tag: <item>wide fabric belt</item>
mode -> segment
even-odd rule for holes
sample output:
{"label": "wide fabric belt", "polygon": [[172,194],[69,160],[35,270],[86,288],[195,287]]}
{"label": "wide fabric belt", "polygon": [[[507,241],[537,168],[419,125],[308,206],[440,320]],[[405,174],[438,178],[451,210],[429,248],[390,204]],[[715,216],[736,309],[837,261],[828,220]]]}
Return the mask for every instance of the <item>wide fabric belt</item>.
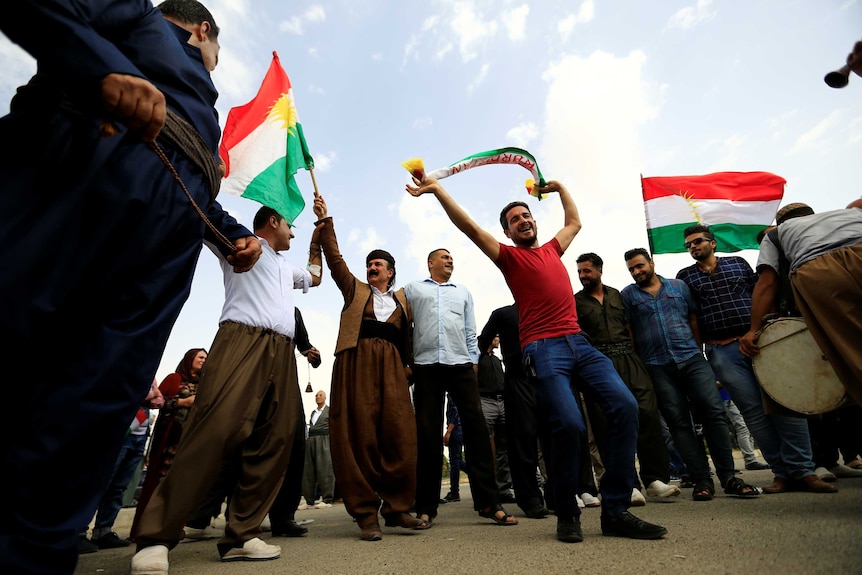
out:
{"label": "wide fabric belt", "polygon": [[363,320],[360,327],[359,336],[360,339],[366,339],[377,338],[385,340],[391,343],[400,349],[401,331],[393,324],[371,320]]}
{"label": "wide fabric belt", "polygon": [[629,342],[620,342],[622,343],[600,344],[593,346],[599,351],[608,357],[612,357],[624,355],[633,352],[633,348]]}

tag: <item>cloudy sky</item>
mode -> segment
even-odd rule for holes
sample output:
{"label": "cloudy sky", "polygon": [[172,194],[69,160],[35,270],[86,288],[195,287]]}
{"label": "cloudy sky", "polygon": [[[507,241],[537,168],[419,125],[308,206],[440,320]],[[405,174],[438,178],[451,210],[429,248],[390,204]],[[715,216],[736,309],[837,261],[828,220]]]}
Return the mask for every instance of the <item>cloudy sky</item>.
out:
{"label": "cloudy sky", "polygon": [[[784,0],[540,1],[506,0],[351,1],[210,0],[206,3],[222,28],[220,63],[212,78],[220,92],[218,107],[223,122],[229,109],[253,98],[275,49],[293,84],[298,111],[316,165],[315,178],[334,218],[345,258],[355,273],[364,274],[364,257],[372,248],[386,248],[397,258],[398,284],[426,277],[426,253],[441,246],[451,250],[456,266],[453,280],[467,285],[475,297],[479,330],[492,310],[513,300],[498,270],[451,225],[433,197],[411,198],[403,189],[409,178],[400,162],[422,156],[428,169],[444,166],[470,154],[504,146],[521,146],[535,155],[546,178],[566,183],[580,210],[583,228],[563,259],[573,272],[577,255],[591,250],[605,258],[605,283],[621,288],[632,282],[621,259],[624,250],[647,245],[639,176],[674,176],[729,171],[770,171],[787,179],[784,201],[804,201],[818,211],[840,208],[862,194],[859,171],[862,154],[862,78],[854,77],[843,91],[828,88],[823,75],[841,66],[860,33],[862,0]],[[214,256],[204,247],[190,298],[174,329],[157,375],[160,380],[173,370],[188,347],[211,347],[223,301],[222,278]],[[506,241],[497,221],[500,208],[511,200],[524,198],[525,169],[512,166],[486,166],[442,180],[445,186],[479,223]],[[300,362],[300,384],[328,390],[342,296],[326,273],[323,285],[297,297],[313,342],[324,354],[324,366],[311,372]],[[14,90],[36,69],[33,60],[4,38],[0,42],[0,112],[5,113]],[[313,187],[308,173],[297,176],[310,205],[298,219],[291,259],[304,266],[314,216],[310,209]],[[562,213],[555,195],[542,202],[530,198],[542,242],[551,238],[562,224]],[[220,202],[249,228],[258,204],[222,193]],[[671,277],[691,259],[685,254],[656,256],[657,272]],[[303,394],[308,411],[314,394]],[[741,252],[753,264],[757,253]]]}

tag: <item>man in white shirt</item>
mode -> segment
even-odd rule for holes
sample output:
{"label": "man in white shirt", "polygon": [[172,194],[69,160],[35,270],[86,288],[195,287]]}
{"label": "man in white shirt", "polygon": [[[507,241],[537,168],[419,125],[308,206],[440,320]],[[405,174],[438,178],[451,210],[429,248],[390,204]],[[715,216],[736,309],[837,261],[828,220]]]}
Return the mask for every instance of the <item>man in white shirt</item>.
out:
{"label": "man in white shirt", "polygon": [[320,249],[310,252],[308,270],[292,266],[280,252],[290,249],[290,241],[294,236],[289,222],[271,208],[263,207],[255,215],[254,228],[264,250],[253,269],[239,275],[217,249],[213,249],[224,272],[225,300],[219,325],[190,415],[170,474],[159,484],[142,517],[137,538],[138,551],[132,560],[132,573],[168,573],[168,551],[183,538],[183,525],[219,474],[223,458],[234,457],[240,461],[239,479],[231,495],[225,535],[217,544],[221,560],[261,560],[279,558],[281,548],[259,540],[262,522],[278,492],[286,470],[302,411],[294,352],[295,319],[293,289],[306,290],[321,283]]}

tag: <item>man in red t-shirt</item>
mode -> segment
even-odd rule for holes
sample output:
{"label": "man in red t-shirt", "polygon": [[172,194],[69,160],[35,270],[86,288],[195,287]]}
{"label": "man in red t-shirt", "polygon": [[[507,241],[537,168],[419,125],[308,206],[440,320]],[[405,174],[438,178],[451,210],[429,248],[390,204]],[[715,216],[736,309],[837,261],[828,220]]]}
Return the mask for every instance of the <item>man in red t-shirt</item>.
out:
{"label": "man in red t-shirt", "polygon": [[639,539],[659,539],[667,532],[666,528],[643,521],[628,513],[635,475],[634,464],[638,424],[637,403],[616,372],[610,360],[598,351],[581,335],[570,278],[560,258],[581,228],[578,211],[567,189],[560,182],[550,181],[536,190],[543,194],[558,193],[564,210],[564,226],[550,242],[539,246],[536,223],[525,202],[512,202],[503,208],[500,219],[505,235],[513,241],[515,247],[502,244],[475,223],[434,178],[414,179],[415,186],[407,185],[407,191],[414,196],[430,193],[436,197],[452,222],[463,232],[500,268],[518,306],[521,344],[525,366],[547,411],[543,421],[549,433],[552,467],[549,479],[556,497],[557,537],[562,542],[578,542],[583,540],[576,500],[580,463],[581,444],[586,439],[586,428],[574,394],[574,386],[604,411],[608,421],[608,452],[613,454],[605,463],[606,469],[601,482],[602,506],[601,526],[604,534]]}

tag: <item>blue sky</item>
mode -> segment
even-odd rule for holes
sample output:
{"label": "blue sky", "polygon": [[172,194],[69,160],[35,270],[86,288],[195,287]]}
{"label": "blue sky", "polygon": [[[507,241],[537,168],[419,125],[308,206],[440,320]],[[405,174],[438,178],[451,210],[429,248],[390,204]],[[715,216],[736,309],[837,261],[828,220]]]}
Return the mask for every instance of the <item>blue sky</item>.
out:
{"label": "blue sky", "polygon": [[[804,201],[818,211],[841,208],[862,194],[858,170],[862,153],[862,78],[854,77],[843,91],[827,88],[822,76],[841,66],[860,33],[862,0],[636,1],[485,1],[481,0],[284,2],[273,0],[213,0],[206,2],[222,29],[220,63],[212,77],[220,93],[218,108],[223,123],[230,109],[254,97],[275,49],[293,84],[298,112],[316,165],[315,176],[336,223],[342,250],[354,273],[364,274],[364,256],[373,248],[389,249],[397,260],[398,284],[426,277],[426,253],[441,246],[450,249],[456,262],[453,280],[468,285],[474,296],[480,330],[492,310],[513,300],[498,270],[452,226],[432,197],[410,198],[403,189],[410,176],[399,164],[410,157],[422,157],[430,170],[473,153],[505,146],[521,146],[535,155],[546,178],[565,182],[580,209],[583,229],[563,259],[574,273],[577,254],[593,250],[605,259],[605,283],[620,288],[632,282],[621,257],[626,249],[647,245],[639,177],[703,174],[719,171],[772,171],[788,180],[784,202]],[[188,347],[211,347],[223,301],[222,277],[214,256],[204,247],[190,297],[174,329],[157,375],[160,380],[174,369]],[[485,166],[442,180],[445,186],[479,223],[506,241],[497,221],[500,208],[511,200],[524,198],[525,169],[512,166]],[[323,366],[310,372],[299,362],[300,386],[328,390],[342,297],[326,272],[323,285],[297,297],[313,342],[324,354]],[[36,70],[34,61],[4,38],[0,39],[0,112],[6,113],[12,93]],[[309,206],[296,221],[296,238],[288,256],[303,266],[314,217],[310,207],[313,188],[308,173],[297,175]],[[557,198],[529,199],[539,226],[540,241],[550,240],[563,222]],[[222,193],[219,201],[249,228],[257,203]],[[657,272],[670,277],[692,261],[686,254],[656,255]],[[313,404],[313,394],[303,394],[307,411]],[[741,252],[753,264],[757,252]],[[581,286],[572,272],[575,291]]]}

